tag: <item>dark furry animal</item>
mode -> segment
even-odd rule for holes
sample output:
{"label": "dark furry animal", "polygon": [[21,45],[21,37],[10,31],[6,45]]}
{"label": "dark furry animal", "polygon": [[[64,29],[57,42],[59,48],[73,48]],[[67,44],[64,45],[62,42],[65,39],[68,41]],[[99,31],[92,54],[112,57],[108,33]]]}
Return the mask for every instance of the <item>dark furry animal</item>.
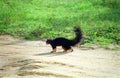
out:
{"label": "dark furry animal", "polygon": [[72,53],[73,49],[72,50],[71,46],[74,46],[81,41],[82,37],[82,32],[80,28],[78,27],[74,27],[74,31],[76,35],[76,37],[75,38],[71,40],[64,38],[60,37],[53,39],[47,39],[46,44],[50,44],[52,47],[53,51],[51,52],[56,52],[56,47],[58,46],[62,46],[62,47],[64,50],[65,53],[67,50],[71,50]]}

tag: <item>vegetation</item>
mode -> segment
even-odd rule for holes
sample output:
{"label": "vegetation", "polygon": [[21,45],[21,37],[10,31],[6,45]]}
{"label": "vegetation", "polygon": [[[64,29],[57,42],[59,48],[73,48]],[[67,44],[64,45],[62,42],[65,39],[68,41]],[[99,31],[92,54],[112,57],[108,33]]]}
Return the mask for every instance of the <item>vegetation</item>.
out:
{"label": "vegetation", "polygon": [[70,31],[74,28],[72,27],[76,25],[82,26],[81,27],[84,33],[84,43],[90,43],[103,45],[116,44],[120,45],[120,0],[0,0],[0,33],[1,35],[5,34],[9,34],[13,36],[21,36],[26,38],[27,39],[35,39],[37,38],[42,39],[58,37],[59,36],[69,38],[73,38],[74,36],[72,31]]}

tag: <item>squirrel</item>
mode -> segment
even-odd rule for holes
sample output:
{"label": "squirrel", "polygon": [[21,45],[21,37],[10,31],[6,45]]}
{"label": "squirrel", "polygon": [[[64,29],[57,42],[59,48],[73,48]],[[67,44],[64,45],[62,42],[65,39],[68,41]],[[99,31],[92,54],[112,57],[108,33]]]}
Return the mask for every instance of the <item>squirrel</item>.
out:
{"label": "squirrel", "polygon": [[51,51],[51,53],[56,52],[56,47],[59,46],[63,46],[61,47],[65,50],[62,52],[67,52],[67,50],[71,50],[72,53],[73,49],[72,50],[71,46],[74,46],[80,42],[82,38],[82,32],[80,27],[76,26],[75,28],[74,26],[74,31],[76,35],[76,37],[75,38],[70,40],[62,37],[60,37],[53,39],[47,39],[46,44],[50,44],[52,47],[53,51]]}

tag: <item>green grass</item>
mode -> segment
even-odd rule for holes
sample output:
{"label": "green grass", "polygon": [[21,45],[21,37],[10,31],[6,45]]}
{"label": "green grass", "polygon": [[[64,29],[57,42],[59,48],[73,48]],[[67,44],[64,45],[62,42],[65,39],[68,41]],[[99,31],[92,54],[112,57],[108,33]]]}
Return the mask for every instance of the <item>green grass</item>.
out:
{"label": "green grass", "polygon": [[85,39],[84,37],[84,43],[88,43],[97,44],[103,45],[116,44],[120,45],[120,1],[118,0],[49,0],[51,1],[47,0],[0,0],[0,33],[1,35],[5,34],[9,34],[13,36],[21,36],[26,38],[27,39],[33,39],[40,38],[38,39],[54,38],[59,36],[69,38],[73,38],[74,36],[73,32],[71,31],[75,25],[80,25],[83,31]]}

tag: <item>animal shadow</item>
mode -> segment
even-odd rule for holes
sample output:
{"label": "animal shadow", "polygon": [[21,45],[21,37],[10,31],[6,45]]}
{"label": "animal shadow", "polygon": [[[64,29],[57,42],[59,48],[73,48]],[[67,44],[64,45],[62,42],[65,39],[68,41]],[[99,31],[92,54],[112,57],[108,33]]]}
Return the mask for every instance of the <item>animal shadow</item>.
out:
{"label": "animal shadow", "polygon": [[56,52],[52,53],[50,52],[44,53],[34,54],[37,56],[51,56],[64,55],[72,52],[65,52],[59,51],[61,52]]}

